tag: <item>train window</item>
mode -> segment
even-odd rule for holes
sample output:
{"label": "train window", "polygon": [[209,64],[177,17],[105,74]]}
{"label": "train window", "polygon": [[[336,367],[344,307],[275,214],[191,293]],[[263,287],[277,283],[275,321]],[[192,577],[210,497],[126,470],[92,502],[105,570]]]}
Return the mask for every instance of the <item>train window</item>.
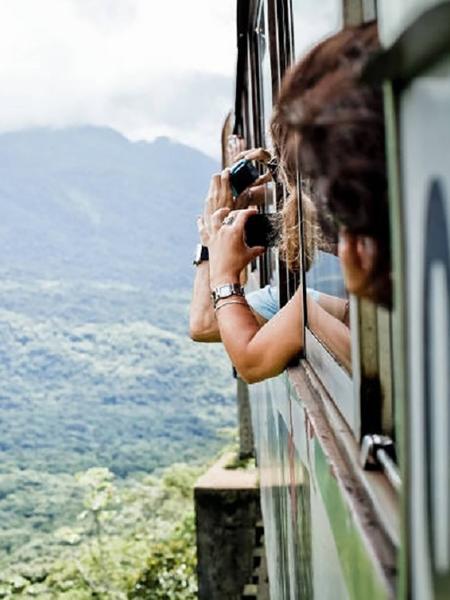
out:
{"label": "train window", "polygon": [[[303,273],[293,274],[280,262],[277,251],[271,250],[253,264],[250,281],[252,287],[270,284],[278,287],[280,294],[280,306],[284,304],[300,285],[305,282],[307,306],[314,302],[329,315],[320,323],[309,314],[305,314],[305,356],[357,437],[369,429],[391,434],[393,430],[393,402],[391,368],[391,318],[388,312],[368,306],[347,296],[337,253],[337,240],[321,229],[314,215],[314,204],[309,198],[315,191],[308,189],[307,182],[301,182],[305,193],[300,203],[302,244],[304,253]],[[280,76],[286,65],[283,61],[299,58],[315,43],[339,29],[358,13],[360,18],[374,18],[376,5],[372,0],[350,3],[333,0],[324,0],[319,3],[308,0],[291,0],[290,11],[282,0],[276,3],[261,0],[255,4],[251,19],[252,25],[248,33],[248,65],[250,76],[248,83],[248,102],[250,126],[247,133],[247,144],[270,147],[269,130],[270,118]],[[372,413],[360,399],[367,396],[366,381],[378,380],[381,399],[380,408],[375,423]],[[280,190],[280,186],[268,185],[265,191],[264,211],[272,212],[278,209],[287,190]],[[286,30],[293,34],[287,43]]]}
{"label": "train window", "polygon": [[[272,58],[270,54],[269,33],[269,8],[266,0],[258,6],[254,39],[259,60],[258,78],[255,83],[258,87],[259,93],[259,110],[260,118],[258,123],[259,129],[258,140],[260,145],[270,149],[271,145],[270,134],[270,120],[272,112],[273,99],[272,88]],[[269,249],[264,256],[260,258],[260,285],[270,284],[276,287],[278,280],[278,252],[274,249]],[[263,204],[265,212],[276,212],[277,204],[274,185],[268,182],[265,186]]]}
{"label": "train window", "polygon": [[[323,328],[309,314],[307,318],[308,327],[341,364],[349,370],[351,357],[349,353],[349,299],[346,291],[341,267],[337,252],[337,239],[320,226],[316,205],[306,191],[302,196],[304,231],[304,246],[307,292],[312,301],[320,306],[320,307],[333,318],[322,321],[326,324]],[[322,219],[324,209],[321,207]],[[341,331],[344,338],[339,337]]]}
{"label": "train window", "polygon": [[[302,237],[304,276],[307,304],[310,308],[306,315],[305,346],[306,357],[356,435],[360,426],[359,404],[355,399],[351,375],[351,336],[349,327],[350,311],[350,302],[345,289],[340,262],[337,256],[337,240],[320,226],[313,196],[314,191],[306,180],[302,182],[301,215],[301,233]],[[312,0],[292,0],[292,26],[294,37],[294,53],[296,60],[304,55],[310,48],[328,35],[338,31],[342,26],[344,18],[342,1],[336,0],[325,0],[319,3]],[[325,318],[317,318],[321,313]]]}

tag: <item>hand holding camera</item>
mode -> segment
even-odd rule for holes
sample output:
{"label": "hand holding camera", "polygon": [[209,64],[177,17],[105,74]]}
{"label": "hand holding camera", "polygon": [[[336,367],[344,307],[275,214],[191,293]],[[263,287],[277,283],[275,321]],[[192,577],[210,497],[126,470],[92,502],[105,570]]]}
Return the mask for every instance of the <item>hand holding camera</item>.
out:
{"label": "hand holding camera", "polygon": [[232,165],[230,169],[230,182],[234,198],[237,197],[254,183],[260,176],[260,174],[258,170],[249,159],[243,158]]}
{"label": "hand holding camera", "polygon": [[281,232],[281,219],[279,213],[270,213],[268,214],[253,214],[246,220],[244,230],[244,240],[247,246],[251,248],[252,247],[261,246],[265,248],[276,246],[279,240]]}
{"label": "hand holding camera", "polygon": [[[213,175],[204,208],[203,218],[200,220],[199,231],[210,232],[212,215],[219,209],[239,209],[246,208],[250,205],[260,204],[259,200],[263,200],[265,193],[264,182],[272,178],[270,172],[260,175],[259,171],[252,161],[259,161],[265,164],[269,162],[271,157],[269,152],[262,148],[258,148],[242,152],[237,156],[238,160],[229,169],[225,169],[222,173]],[[248,248],[260,246],[265,248],[277,245],[280,229],[280,220],[278,215],[255,214],[248,219],[243,236],[243,240]],[[203,245],[209,245],[209,232],[206,236],[202,234],[202,241]]]}
{"label": "hand holding camera", "polygon": [[265,248],[260,246],[250,247],[244,241],[245,222],[252,216],[257,215],[257,209],[253,208],[231,211],[227,208],[217,210],[212,216],[210,224],[210,240],[209,244],[210,262],[210,283],[212,288],[224,283],[238,283],[243,269],[253,260],[264,252]]}
{"label": "hand holding camera", "polygon": [[[262,246],[266,248],[275,246],[278,242],[281,226],[279,214],[253,214],[245,221],[244,236],[245,244],[250,247]],[[252,185],[256,181],[261,178],[259,171],[253,164],[249,157],[252,156],[261,161],[266,162],[270,161],[270,154],[265,150],[260,148],[252,150],[243,154],[247,157],[242,158],[231,167],[230,172],[230,181],[234,197],[238,196]],[[267,174],[262,177],[267,179]]]}
{"label": "hand holding camera", "polygon": [[[245,191],[252,190],[254,193],[258,189],[264,190],[262,185],[272,180],[272,173],[270,166],[272,159],[270,152],[263,148],[255,148],[242,152],[237,155],[234,163],[230,168],[230,179],[234,197],[236,198]],[[269,169],[267,172],[261,175],[259,171],[253,163],[254,161],[266,165]]]}

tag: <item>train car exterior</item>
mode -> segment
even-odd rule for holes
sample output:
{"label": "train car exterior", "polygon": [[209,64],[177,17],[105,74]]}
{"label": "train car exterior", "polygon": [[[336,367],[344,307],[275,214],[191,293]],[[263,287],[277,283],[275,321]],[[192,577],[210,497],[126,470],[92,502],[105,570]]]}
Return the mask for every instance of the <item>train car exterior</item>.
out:
{"label": "train car exterior", "polygon": [[[305,310],[304,325],[305,350],[298,363],[276,378],[248,387],[260,482],[271,599],[365,600],[395,598],[425,600],[450,598],[450,470],[449,466],[450,276],[450,2],[383,0],[237,0],[238,51],[234,132],[244,137],[247,147],[271,147],[269,125],[272,107],[285,70],[314,44],[345,26],[377,19],[383,50],[369,66],[363,76],[384,85],[393,264],[394,308],[390,311],[354,297],[349,297],[352,346],[351,369],[343,366],[328,344],[310,329]],[[249,287],[276,286],[283,305],[300,284],[346,299],[338,266],[331,252],[320,252],[319,264],[305,270],[305,257],[299,273],[289,273],[273,249],[249,269]],[[278,209],[285,191],[267,186],[265,208],[268,213]],[[303,215],[305,208],[299,200],[300,235],[306,246]]]}

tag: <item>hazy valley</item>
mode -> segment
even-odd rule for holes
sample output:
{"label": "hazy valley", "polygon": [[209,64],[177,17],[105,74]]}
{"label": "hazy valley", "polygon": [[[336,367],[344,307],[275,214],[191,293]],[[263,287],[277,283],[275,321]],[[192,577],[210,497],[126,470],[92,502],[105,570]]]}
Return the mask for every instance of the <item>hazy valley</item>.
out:
{"label": "hazy valley", "polygon": [[213,160],[190,148],[162,139],[150,143],[132,143],[109,129],[82,128],[58,131],[36,130],[0,136],[0,251],[1,255],[0,280],[0,560],[1,568],[58,554],[65,542],[54,533],[72,524],[82,508],[83,491],[75,474],[99,466],[113,472],[118,488],[130,489],[174,463],[205,463],[224,443],[219,430],[236,425],[231,368],[221,348],[194,344],[187,336],[187,318],[192,271],[191,258],[196,239],[195,220],[211,173],[218,168]]}

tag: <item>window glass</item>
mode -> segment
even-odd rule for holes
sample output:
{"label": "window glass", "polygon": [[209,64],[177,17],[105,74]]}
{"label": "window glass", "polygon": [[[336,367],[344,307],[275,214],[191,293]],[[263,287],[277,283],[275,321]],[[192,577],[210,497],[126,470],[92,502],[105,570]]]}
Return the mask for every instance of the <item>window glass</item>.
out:
{"label": "window glass", "polygon": [[347,298],[347,295],[343,279],[341,266],[337,254],[337,245],[325,237],[320,230],[320,237],[316,246],[310,269],[307,273],[307,283],[309,287],[319,292],[339,298]]}
{"label": "window glass", "polygon": [[[308,182],[303,182],[302,204],[303,246],[305,274],[307,293],[307,326],[340,363],[350,371],[350,354],[349,303],[344,283],[341,266],[337,253],[337,238],[320,225],[327,222],[326,215],[317,213],[316,203]],[[310,48],[329,35],[339,30],[342,26],[342,2],[338,0],[292,0],[295,55],[297,59],[304,55]]]}
{"label": "window glass", "polygon": [[269,126],[272,109],[273,98],[272,95],[272,79],[270,59],[269,40],[269,33],[266,7],[261,5],[258,23],[258,34],[260,58],[261,62],[262,84],[263,107],[264,119],[265,137],[267,137],[269,132]]}
{"label": "window glass", "polygon": [[[273,100],[272,87],[272,75],[270,53],[268,16],[267,3],[261,3],[258,17],[257,26],[258,51],[260,63],[260,70],[261,78],[260,85],[262,101],[261,114],[262,115],[261,122],[262,129],[261,133],[262,145],[270,150],[272,143],[270,137],[270,121],[272,113]],[[270,248],[260,260],[261,274],[261,285],[270,284],[275,286],[278,279],[278,261],[277,252],[274,248]],[[264,212],[276,212],[276,200],[274,186],[271,182],[264,185],[264,201],[260,203]],[[261,173],[266,169],[262,168]]]}
{"label": "window glass", "polygon": [[294,40],[295,54],[297,58],[303,55],[314,45],[329,34],[336,32],[342,27],[342,4],[341,0],[292,0],[293,14]]}
{"label": "window glass", "polygon": [[304,236],[305,274],[307,290],[308,303],[307,326],[340,363],[349,370],[351,361],[349,318],[349,299],[346,291],[340,262],[337,251],[337,237],[322,227],[320,223],[327,222],[323,206],[318,209],[310,194],[305,191],[302,195],[303,226]]}
{"label": "window glass", "polygon": [[[247,88],[247,117],[246,130],[245,132],[247,141],[250,147],[255,146],[255,107],[254,105],[255,101],[254,94],[254,83],[253,78],[249,72],[249,80]],[[252,41],[248,40],[247,53],[247,58],[248,64],[251,68],[252,63],[251,52],[252,54],[251,42]]]}

